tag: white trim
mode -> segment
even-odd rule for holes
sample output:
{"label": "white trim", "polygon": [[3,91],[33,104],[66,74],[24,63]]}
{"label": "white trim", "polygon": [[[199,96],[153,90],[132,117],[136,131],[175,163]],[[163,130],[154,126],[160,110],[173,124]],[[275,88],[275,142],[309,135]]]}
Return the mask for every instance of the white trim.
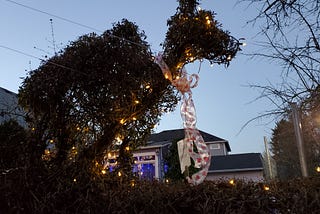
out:
{"label": "white trim", "polygon": [[143,164],[150,163],[155,165],[155,179],[159,178],[159,160],[158,160],[159,158],[157,154],[155,153],[157,152],[135,152],[133,155],[133,157],[141,156],[145,156],[149,155],[151,156],[155,156],[155,160],[139,161],[133,164]]}
{"label": "white trim", "polygon": [[162,145],[148,146],[149,145],[139,147],[136,151],[139,149],[146,149],[159,148],[169,145],[171,145],[171,143],[167,143]]}

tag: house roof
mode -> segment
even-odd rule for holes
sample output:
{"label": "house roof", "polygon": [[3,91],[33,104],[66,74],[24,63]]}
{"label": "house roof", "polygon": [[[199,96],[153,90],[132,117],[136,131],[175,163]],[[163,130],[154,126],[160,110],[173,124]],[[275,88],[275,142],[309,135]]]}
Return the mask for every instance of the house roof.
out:
{"label": "house roof", "polygon": [[[174,140],[179,140],[184,138],[185,136],[184,129],[175,129],[173,130],[166,130],[159,133],[151,134],[151,135],[148,141],[148,145],[149,143],[158,142],[171,142]],[[230,152],[231,150],[230,146],[227,140],[223,139],[199,130],[199,131],[202,136],[204,141],[207,142],[224,142],[228,151]]]}
{"label": "house roof", "polygon": [[243,171],[258,170],[262,170],[263,168],[262,157],[260,153],[245,153],[241,154],[233,154],[222,156],[212,156],[211,158],[211,162],[209,170],[209,172],[217,172],[222,171],[220,172],[235,171]]}

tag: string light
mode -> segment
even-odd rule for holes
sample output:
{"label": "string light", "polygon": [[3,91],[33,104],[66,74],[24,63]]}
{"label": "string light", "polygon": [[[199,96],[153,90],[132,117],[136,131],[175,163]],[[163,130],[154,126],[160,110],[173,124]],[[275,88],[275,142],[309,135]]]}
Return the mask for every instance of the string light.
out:
{"label": "string light", "polygon": [[270,190],[269,186],[266,186],[265,184],[264,189],[265,191],[269,191]]}
{"label": "string light", "polygon": [[120,122],[120,124],[124,124],[125,123],[125,119],[121,119]]}
{"label": "string light", "polygon": [[102,174],[106,174],[106,170],[104,169],[102,170],[101,171]]}
{"label": "string light", "polygon": [[229,184],[234,185],[235,185],[235,183],[234,179],[230,179],[232,180],[229,180]]}
{"label": "string light", "polygon": [[120,178],[122,175],[122,174],[119,170],[118,175]]}

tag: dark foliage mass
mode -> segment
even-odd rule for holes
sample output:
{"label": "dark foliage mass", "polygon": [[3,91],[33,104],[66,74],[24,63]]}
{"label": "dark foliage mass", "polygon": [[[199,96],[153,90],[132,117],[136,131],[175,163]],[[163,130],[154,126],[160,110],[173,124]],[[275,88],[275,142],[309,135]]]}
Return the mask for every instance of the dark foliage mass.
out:
{"label": "dark foliage mass", "polygon": [[27,162],[28,156],[30,152],[30,148],[27,142],[27,133],[15,120],[11,120],[0,124],[0,169],[12,170],[19,168],[24,167]]}
{"label": "dark foliage mass", "polygon": [[39,146],[38,153],[40,157],[46,147],[50,143],[54,145],[56,154],[52,161],[59,165],[69,160],[72,148],[77,150],[77,160],[84,159],[90,160],[102,158],[108,149],[115,144],[116,139],[123,141],[120,149],[127,147],[134,148],[144,142],[145,137],[149,134],[154,126],[159,120],[160,115],[173,109],[177,99],[169,83],[164,79],[160,69],[154,62],[143,32],[139,32],[138,27],[127,20],[115,24],[113,28],[100,35],[92,34],[82,36],[76,41],[67,46],[60,54],[53,57],[32,72],[24,81],[19,91],[19,101],[28,113],[28,121],[33,130],[33,142]]}
{"label": "dark foliage mass", "polygon": [[222,26],[219,22],[215,20],[215,16],[214,12],[205,10],[197,10],[198,1],[194,0],[180,0],[179,3],[176,14],[171,17],[168,21],[168,25],[169,27],[167,32],[165,41],[163,45],[164,49],[164,58],[174,76],[177,76],[179,70],[186,64],[194,61],[195,60],[201,60],[205,59],[210,61],[212,63],[226,64],[227,65],[240,49],[239,46],[240,44],[238,40],[231,36],[229,32],[222,30]]}
{"label": "dark foliage mass", "polygon": [[[209,182],[205,182],[197,186],[193,186],[183,183],[166,184],[157,182],[135,183],[125,183],[118,179],[111,182],[80,183],[74,182],[64,183],[60,180],[44,180],[36,186],[31,188],[22,178],[23,173],[17,171],[13,171],[5,175],[1,173],[0,180],[2,185],[0,189],[0,213],[75,213],[318,213],[320,210],[320,181],[319,177],[300,179],[296,179],[279,182],[265,183],[246,183],[237,179],[233,184],[225,181]],[[50,192],[48,192],[48,187],[51,187]]]}

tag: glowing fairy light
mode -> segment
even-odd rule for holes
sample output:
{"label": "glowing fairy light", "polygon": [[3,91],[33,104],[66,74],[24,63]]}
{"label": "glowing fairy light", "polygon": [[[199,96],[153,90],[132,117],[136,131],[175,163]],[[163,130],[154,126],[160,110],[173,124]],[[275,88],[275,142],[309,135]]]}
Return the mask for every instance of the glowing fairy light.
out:
{"label": "glowing fairy light", "polygon": [[120,122],[120,124],[124,124],[125,123],[125,119],[121,119]]}
{"label": "glowing fairy light", "polygon": [[115,139],[116,141],[120,143],[121,141],[122,143],[122,139],[121,136],[117,136]]}
{"label": "glowing fairy light", "polygon": [[102,174],[106,174],[106,170],[104,169],[102,170],[101,171]]}
{"label": "glowing fairy light", "polygon": [[120,178],[122,175],[122,174],[119,170],[118,175]]}
{"label": "glowing fairy light", "polygon": [[264,186],[264,190],[267,191],[271,190],[270,189],[270,187],[268,186]]}
{"label": "glowing fairy light", "polygon": [[234,179],[232,179],[228,182],[230,183],[228,184],[235,185],[235,183]]}

